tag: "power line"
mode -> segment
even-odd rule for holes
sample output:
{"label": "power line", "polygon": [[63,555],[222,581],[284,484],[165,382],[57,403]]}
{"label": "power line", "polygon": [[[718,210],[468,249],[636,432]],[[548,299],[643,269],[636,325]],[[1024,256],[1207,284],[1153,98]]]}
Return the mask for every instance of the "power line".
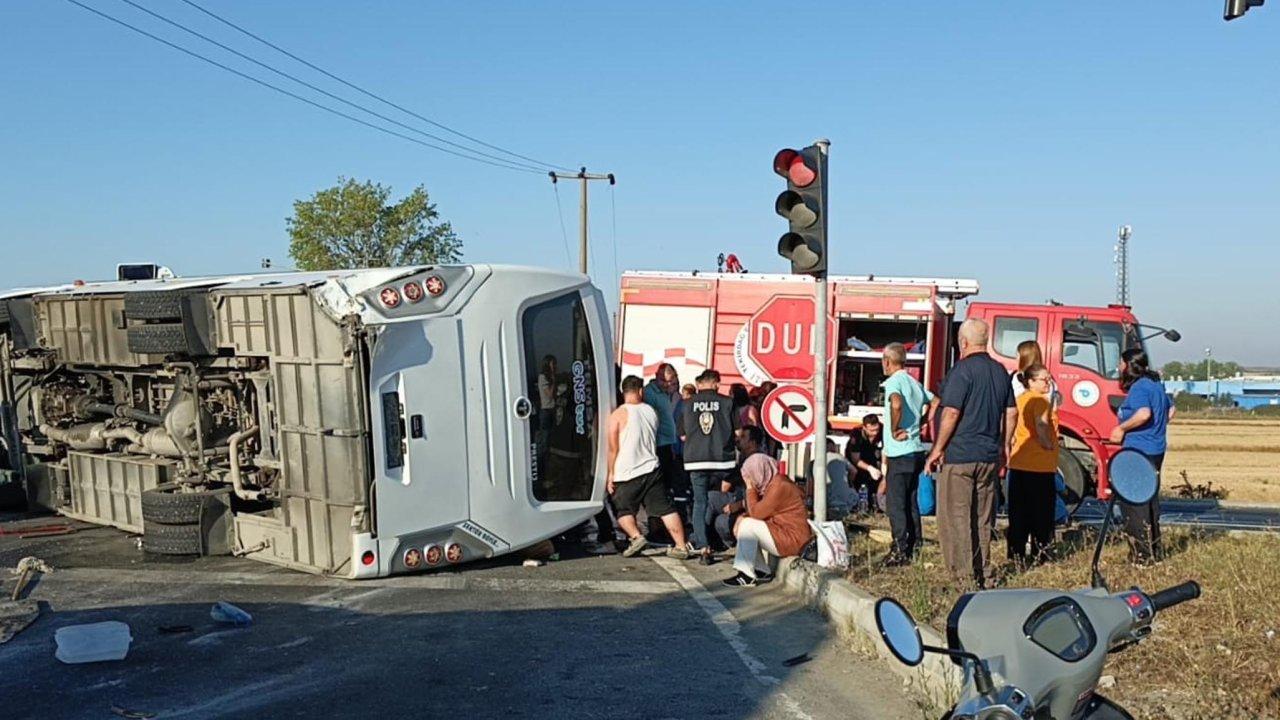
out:
{"label": "power line", "polygon": [[426,147],[465,159],[515,171],[543,174],[539,171],[523,166],[494,161],[468,155],[403,134],[340,111],[235,69],[201,54],[171,42],[76,0],[66,1],[111,22],[126,28],[185,54],[264,87],[332,114],[386,134]]}
{"label": "power line", "polygon": [[159,20],[220,48],[275,74],[293,81],[325,96],[407,130],[446,144],[465,152],[492,159],[501,162],[527,167],[528,169],[541,171],[545,168],[540,165],[531,165],[481,151],[462,145],[403,123],[334,94],[239,51],[131,0],[120,0],[126,4]]}
{"label": "power line", "polygon": [[552,185],[554,191],[557,209],[557,213],[561,230],[567,264],[572,267],[572,256],[569,247],[569,242],[567,239],[567,232],[563,217],[562,206],[558,190],[558,184],[554,183]]}
{"label": "power line", "polygon": [[537,160],[486,142],[445,125],[402,106],[330,72],[201,6],[192,0],[182,0],[187,5],[304,65],[358,92],[429,124],[480,145],[541,166],[572,172],[571,168]]}

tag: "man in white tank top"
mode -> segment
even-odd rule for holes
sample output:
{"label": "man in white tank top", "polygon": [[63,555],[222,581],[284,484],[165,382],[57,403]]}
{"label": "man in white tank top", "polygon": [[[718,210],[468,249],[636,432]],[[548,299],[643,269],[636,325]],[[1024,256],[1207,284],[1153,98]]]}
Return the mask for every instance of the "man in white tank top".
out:
{"label": "man in white tank top", "polygon": [[643,506],[650,516],[659,516],[676,544],[666,552],[668,556],[684,560],[690,557],[690,546],[686,539],[682,520],[669,499],[657,456],[656,441],[658,418],[653,408],[643,402],[643,381],[635,376],[628,376],[620,383],[625,403],[609,415],[607,427],[608,449],[608,467],[607,490],[613,501],[619,525],[631,541],[622,554],[630,558],[645,548],[646,540],[639,528],[634,515]]}

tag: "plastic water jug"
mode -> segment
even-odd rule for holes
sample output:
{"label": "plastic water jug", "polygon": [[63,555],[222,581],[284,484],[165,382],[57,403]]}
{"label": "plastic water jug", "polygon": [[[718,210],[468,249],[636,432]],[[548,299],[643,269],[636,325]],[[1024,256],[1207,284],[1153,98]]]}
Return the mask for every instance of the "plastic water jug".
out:
{"label": "plastic water jug", "polygon": [[249,613],[234,605],[220,600],[211,607],[211,618],[218,623],[237,626],[248,626],[252,624],[252,617]]}
{"label": "plastic water jug", "polygon": [[60,628],[55,631],[55,641],[57,646],[55,657],[60,661],[67,664],[74,664],[121,660],[127,655],[132,639],[129,626],[125,622],[113,621],[69,626]]}

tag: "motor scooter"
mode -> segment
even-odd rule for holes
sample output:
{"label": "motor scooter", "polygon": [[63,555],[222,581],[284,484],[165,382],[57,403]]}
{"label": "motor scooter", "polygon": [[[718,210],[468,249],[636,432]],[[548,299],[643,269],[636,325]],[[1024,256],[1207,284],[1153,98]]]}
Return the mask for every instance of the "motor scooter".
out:
{"label": "motor scooter", "polygon": [[966,671],[958,703],[943,715],[943,720],[1134,720],[1128,712],[1096,691],[1108,655],[1132,646],[1150,634],[1156,613],[1200,596],[1200,586],[1193,580],[1149,595],[1137,587],[1111,594],[1099,569],[1101,553],[1118,500],[1137,506],[1150,501],[1159,490],[1158,473],[1143,454],[1128,448],[1117,453],[1109,463],[1112,492],[1094,552],[1091,568],[1092,588],[1069,592],[1052,589],[1005,589],[970,593],[958,598],[947,619],[945,648],[924,645],[916,622],[900,603],[888,597],[876,601],[875,616],[880,635],[893,656],[910,667],[921,664],[925,652],[946,654]]}

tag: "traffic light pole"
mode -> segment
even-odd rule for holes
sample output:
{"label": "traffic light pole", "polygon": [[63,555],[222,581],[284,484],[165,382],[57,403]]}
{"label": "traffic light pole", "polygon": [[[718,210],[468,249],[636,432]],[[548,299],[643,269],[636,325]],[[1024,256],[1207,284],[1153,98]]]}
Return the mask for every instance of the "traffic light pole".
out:
{"label": "traffic light pole", "polygon": [[[817,523],[825,522],[827,515],[827,439],[828,431],[827,388],[828,308],[827,275],[824,270],[815,277],[815,288],[814,355],[815,359],[814,390],[815,433],[814,438],[813,479],[814,517]],[[820,149],[822,155],[823,197],[822,207],[827,209],[827,160],[830,144],[829,140],[819,139],[813,144]],[[820,220],[822,224],[822,237],[826,239],[828,226],[827,213],[823,212]]]}
{"label": "traffic light pole", "polygon": [[588,275],[588,181],[597,180],[608,180],[611,186],[617,183],[615,177],[612,173],[604,174],[590,174],[586,172],[586,168],[582,167],[577,174],[569,174],[552,172],[548,173],[554,185],[559,179],[576,179],[581,181],[580,200],[579,269],[582,274]]}

